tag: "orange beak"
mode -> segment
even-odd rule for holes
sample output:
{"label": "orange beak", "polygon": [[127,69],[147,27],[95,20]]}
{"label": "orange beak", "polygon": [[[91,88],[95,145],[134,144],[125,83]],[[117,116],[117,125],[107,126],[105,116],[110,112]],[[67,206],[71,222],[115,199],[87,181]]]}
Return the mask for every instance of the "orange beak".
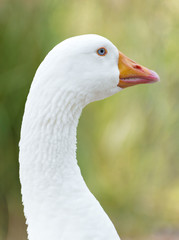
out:
{"label": "orange beak", "polygon": [[151,70],[147,69],[147,68],[140,65],[130,59],[120,52],[119,53],[119,60],[118,65],[120,73],[119,81],[118,86],[122,88],[124,88],[132,86],[139,84],[152,83],[156,82],[160,80],[158,74]]}

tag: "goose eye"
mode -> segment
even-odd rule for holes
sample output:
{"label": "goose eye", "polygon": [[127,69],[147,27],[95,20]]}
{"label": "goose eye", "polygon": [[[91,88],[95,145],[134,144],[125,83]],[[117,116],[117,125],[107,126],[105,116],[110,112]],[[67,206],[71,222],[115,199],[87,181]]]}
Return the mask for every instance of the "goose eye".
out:
{"label": "goose eye", "polygon": [[104,48],[100,48],[97,50],[97,54],[101,56],[105,56],[107,54],[107,50]]}

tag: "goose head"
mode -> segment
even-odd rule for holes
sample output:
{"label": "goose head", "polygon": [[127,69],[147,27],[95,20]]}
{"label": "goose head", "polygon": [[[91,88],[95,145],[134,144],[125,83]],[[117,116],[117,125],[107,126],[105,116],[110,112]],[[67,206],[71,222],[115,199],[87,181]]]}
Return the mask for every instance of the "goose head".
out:
{"label": "goose head", "polygon": [[[107,39],[101,36],[93,34],[88,34],[70,38],[62,42],[52,49],[40,66],[36,74],[42,73],[43,77],[40,79],[43,81],[48,81],[47,78],[51,81],[50,85],[55,84],[55,89],[64,87],[64,89],[69,89],[77,95],[83,93],[85,100],[85,104],[94,101],[103,99],[116,93],[127,87],[132,86],[159,81],[159,76],[154,72],[138,64],[127,57],[123,54]],[[37,82],[40,82],[39,78]]]}

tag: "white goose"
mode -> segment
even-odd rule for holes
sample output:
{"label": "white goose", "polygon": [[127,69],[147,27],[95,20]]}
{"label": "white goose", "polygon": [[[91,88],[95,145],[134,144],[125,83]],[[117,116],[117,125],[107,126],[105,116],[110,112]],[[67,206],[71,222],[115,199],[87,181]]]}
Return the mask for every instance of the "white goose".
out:
{"label": "white goose", "polygon": [[90,34],[75,37],[65,40],[54,48],[46,57],[39,67],[35,75],[27,100],[22,124],[20,146],[20,179],[22,187],[22,195],[25,215],[27,220],[27,228],[29,240],[118,240],[120,239],[112,223],[96,199],[89,190],[82,177],[76,158],[76,131],[80,115],[83,109],[88,103],[108,97],[118,92],[125,87],[131,86],[142,83],[151,83],[159,80],[158,75],[154,72],[137,64],[122,54],[117,49],[110,41],[103,37]]}

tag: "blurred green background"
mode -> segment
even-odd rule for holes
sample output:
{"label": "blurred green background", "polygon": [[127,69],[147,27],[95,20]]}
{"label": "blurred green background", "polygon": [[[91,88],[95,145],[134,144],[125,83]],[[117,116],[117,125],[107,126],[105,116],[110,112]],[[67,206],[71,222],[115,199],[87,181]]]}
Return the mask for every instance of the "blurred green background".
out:
{"label": "blurred green background", "polygon": [[18,173],[18,145],[21,122],[27,94],[35,72],[40,63],[51,48],[61,41],[71,36],[88,33],[96,33],[108,38],[124,53],[129,57],[145,66],[157,71],[161,78],[161,82],[153,85],[143,85],[127,89],[108,99],[91,104],[83,111],[78,130],[78,158],[82,173],[90,189],[100,202],[114,223],[122,239],[156,239],[162,235],[161,239],[179,239],[179,109],[178,105],[179,87],[179,0],[173,0],[78,0],[74,1],[70,0],[45,0],[0,0],[0,7],[0,162],[0,240],[26,240],[25,223],[21,202],[20,187]]}

